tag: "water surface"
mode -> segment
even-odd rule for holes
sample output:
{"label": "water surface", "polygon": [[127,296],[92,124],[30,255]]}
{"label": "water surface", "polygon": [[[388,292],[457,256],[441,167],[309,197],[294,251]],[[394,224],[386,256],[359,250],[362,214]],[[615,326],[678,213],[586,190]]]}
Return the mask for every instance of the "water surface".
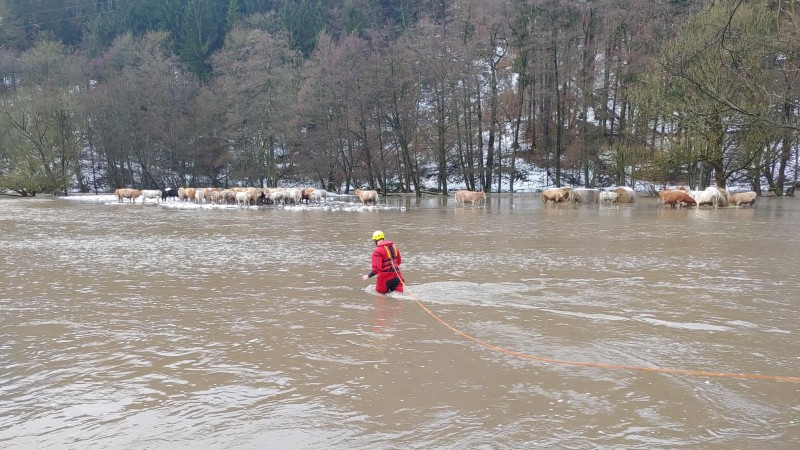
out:
{"label": "water surface", "polygon": [[[349,198],[335,198],[325,207],[239,209],[193,208],[56,199],[0,198],[0,448],[450,448],[759,448],[800,448],[800,383],[665,374],[541,363],[487,348],[447,328],[417,304],[416,299],[453,328],[491,345],[552,360],[800,377],[799,277],[798,270],[800,207],[794,199],[759,199],[755,208],[669,209],[643,198],[631,205],[543,206],[534,194],[491,195],[484,206],[454,207],[452,199],[391,197],[378,207],[360,207]],[[359,276],[369,270],[370,235],[379,228],[401,249],[409,293],[404,297],[375,296]]]}

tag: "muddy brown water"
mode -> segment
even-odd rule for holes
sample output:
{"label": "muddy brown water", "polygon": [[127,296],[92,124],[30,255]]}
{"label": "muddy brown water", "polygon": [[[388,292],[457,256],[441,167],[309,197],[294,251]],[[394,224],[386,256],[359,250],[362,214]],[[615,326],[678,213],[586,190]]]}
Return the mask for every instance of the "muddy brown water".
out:
{"label": "muddy brown water", "polygon": [[[800,449],[800,383],[581,367],[523,359],[480,345],[438,322],[416,300],[457,330],[486,343],[526,355],[565,361],[800,377],[800,279],[798,275],[800,203],[794,199],[759,199],[755,208],[665,209],[646,197],[629,206],[543,206],[534,194],[492,195],[485,205],[464,208],[440,198],[390,198],[380,207],[361,208],[347,198],[334,199],[327,207],[241,209],[181,208],[58,199],[0,198],[0,448],[185,448],[438,448],[627,448]],[[359,277],[368,271],[371,232],[379,228],[400,247],[409,292],[403,297],[376,296]]]}

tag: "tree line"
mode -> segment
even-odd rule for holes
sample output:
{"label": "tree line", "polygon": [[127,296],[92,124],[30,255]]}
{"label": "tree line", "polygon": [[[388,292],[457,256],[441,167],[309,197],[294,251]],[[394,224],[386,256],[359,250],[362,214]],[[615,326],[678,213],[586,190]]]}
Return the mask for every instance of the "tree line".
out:
{"label": "tree line", "polygon": [[433,181],[436,191],[446,193],[453,182],[487,192],[510,188],[527,174],[516,165],[521,160],[546,169],[551,185],[629,185],[639,181],[686,184],[696,188],[742,182],[781,195],[792,193],[798,177],[798,2],[741,0],[643,2],[632,0],[443,0],[401,2],[385,0],[287,1],[210,0],[62,1],[7,0],[0,4],[0,76],[0,187],[23,194],[109,191],[116,187],[161,188],[173,186],[275,186],[280,182],[313,183],[328,190],[348,192],[359,187],[420,194]]}

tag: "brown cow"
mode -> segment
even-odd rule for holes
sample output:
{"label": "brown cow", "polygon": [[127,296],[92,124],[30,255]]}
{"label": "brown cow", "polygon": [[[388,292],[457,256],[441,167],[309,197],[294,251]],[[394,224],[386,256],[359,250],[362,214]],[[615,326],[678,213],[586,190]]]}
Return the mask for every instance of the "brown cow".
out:
{"label": "brown cow", "polygon": [[185,188],[184,192],[186,197],[185,196],[185,201],[195,202],[196,192],[196,188]]}
{"label": "brown cow", "polygon": [[757,196],[756,192],[752,191],[743,192],[735,193],[730,196],[730,204],[738,206],[745,204],[750,205],[754,207]]}
{"label": "brown cow", "polygon": [[220,192],[223,190],[221,188],[217,188],[211,187],[213,188],[206,188],[204,191],[205,201],[209,203],[218,203],[221,196]]}
{"label": "brown cow", "polygon": [[473,207],[476,202],[480,202],[485,200],[485,192],[481,191],[457,190],[455,193],[455,200],[457,205],[460,204],[463,206],[466,202],[470,202]]}
{"label": "brown cow", "polygon": [[685,205],[690,206],[695,206],[696,203],[694,199],[689,195],[687,191],[679,190],[666,190],[659,192],[659,203],[669,204],[673,209],[676,205],[681,206]]}
{"label": "brown cow", "polygon": [[547,203],[551,201],[557,204],[566,201],[568,198],[568,191],[560,188],[550,188],[544,190],[541,195],[542,201],[543,203]]}
{"label": "brown cow", "polygon": [[208,195],[209,202],[213,204],[219,204],[223,203],[222,199],[223,199],[222,189],[210,189],[206,191]]}
{"label": "brown cow", "polygon": [[119,202],[123,202],[123,198],[130,198],[132,203],[135,203],[135,199],[142,195],[140,190],[134,189],[124,188],[120,188],[115,190],[115,194],[117,197]]}
{"label": "brown cow", "polygon": [[305,187],[307,188],[302,188],[301,193],[301,202],[305,201],[305,203],[310,203],[312,199],[313,193],[315,192],[315,188],[311,187]]}
{"label": "brown cow", "polygon": [[259,205],[261,199],[263,194],[263,189],[254,187],[250,187],[245,190],[247,194],[247,201],[248,205]]}
{"label": "brown cow", "polygon": [[228,204],[235,204],[236,202],[236,192],[234,189],[230,188],[229,189],[225,189],[221,191],[221,203]]}
{"label": "brown cow", "polygon": [[378,192],[375,190],[366,190],[356,189],[354,193],[364,204],[371,203],[377,206],[378,198]]}

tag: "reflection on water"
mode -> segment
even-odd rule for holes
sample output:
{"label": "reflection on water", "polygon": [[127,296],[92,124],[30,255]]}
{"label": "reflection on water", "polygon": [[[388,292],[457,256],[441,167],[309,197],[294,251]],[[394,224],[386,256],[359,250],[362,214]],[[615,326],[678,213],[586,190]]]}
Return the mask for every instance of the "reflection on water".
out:
{"label": "reflection on water", "polygon": [[[550,359],[681,369],[799,376],[797,308],[800,206],[792,199],[761,199],[755,208],[668,209],[647,198],[630,205],[543,205],[536,195],[490,195],[484,206],[455,207],[451,199],[390,197],[384,207],[361,207],[345,197],[326,207],[247,209],[176,208],[54,199],[0,199],[0,338],[0,446],[10,448],[173,448],[177,447],[292,448],[797,448],[800,444],[800,386],[796,383],[699,377],[566,366],[525,360],[483,347],[439,323],[412,299],[417,299],[458,330],[493,345]],[[410,296],[375,296],[359,277],[369,268],[370,235],[379,228],[402,249]]]}
{"label": "reflection on water", "polygon": [[373,334],[373,344],[378,355],[383,355],[387,349],[390,349],[402,323],[402,318],[404,305],[404,301],[381,295],[375,295],[374,313],[371,331]]}

